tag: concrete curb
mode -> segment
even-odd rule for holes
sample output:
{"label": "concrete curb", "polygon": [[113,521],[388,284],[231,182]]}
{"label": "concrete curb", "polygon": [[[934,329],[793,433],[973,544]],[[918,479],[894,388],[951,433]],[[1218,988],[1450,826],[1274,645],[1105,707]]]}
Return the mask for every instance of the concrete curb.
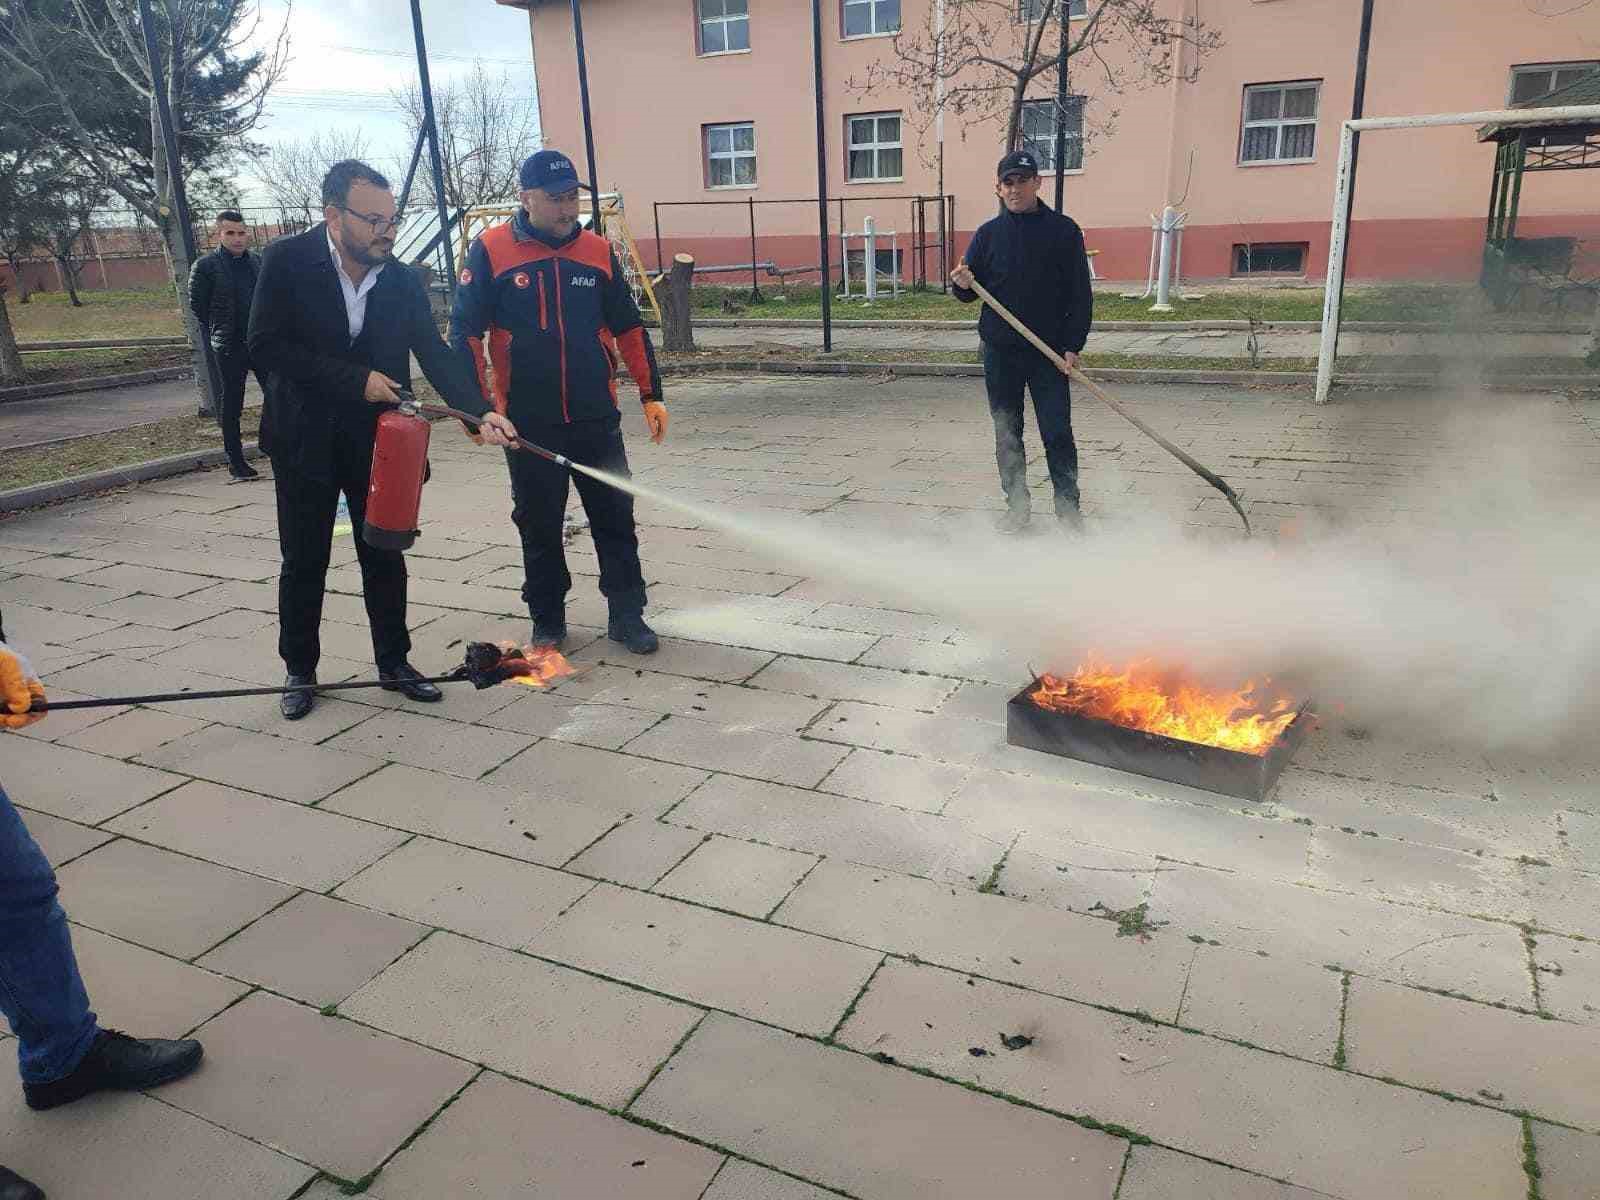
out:
{"label": "concrete curb", "polygon": [[138,372],[0,389],[0,404],[11,402],[188,378],[192,377],[193,372],[191,367],[166,367]]}
{"label": "concrete curb", "polygon": [[[1244,320],[1173,321],[1108,320],[1095,322],[1094,330],[1105,332],[1164,332],[1249,331],[1250,323]],[[834,328],[856,330],[889,329],[935,331],[975,330],[976,318],[969,320],[890,319],[884,320],[834,319]],[[778,318],[704,318],[693,321],[696,327],[715,328],[821,329],[820,319]],[[1377,321],[1346,321],[1341,324],[1342,331],[1354,333],[1448,333],[1457,329],[1455,325]],[[1525,328],[1498,326],[1495,331],[1502,336],[1583,335],[1590,331],[1583,325],[1555,325]],[[1260,322],[1256,328],[1264,332],[1291,333],[1321,332],[1321,321]]]}
{"label": "concrete curb", "polygon": [[[749,373],[767,375],[887,375],[907,377],[982,377],[981,363],[839,362],[760,360],[723,360],[699,362],[663,364],[663,374]],[[1105,368],[1093,370],[1093,379],[1123,383],[1207,385],[1281,389],[1313,386],[1317,376],[1312,372],[1226,371]],[[1495,391],[1563,391],[1575,387],[1596,387],[1600,381],[1589,375],[1551,375],[1529,377],[1491,376],[1484,385]],[[1425,372],[1392,372],[1365,374],[1335,374],[1334,384],[1345,389],[1380,389],[1436,384],[1439,376]]]}
{"label": "concrete curb", "polygon": [[[48,483],[0,492],[0,513],[12,512],[79,497],[133,483],[183,474],[202,468],[223,465],[228,461],[222,449],[207,449],[90,473]],[[258,442],[247,442],[242,446],[247,459],[261,457]]]}
{"label": "concrete curb", "polygon": [[184,337],[166,337],[101,338],[18,343],[18,348],[21,353],[87,349],[99,349],[141,347],[187,347],[189,343]]}

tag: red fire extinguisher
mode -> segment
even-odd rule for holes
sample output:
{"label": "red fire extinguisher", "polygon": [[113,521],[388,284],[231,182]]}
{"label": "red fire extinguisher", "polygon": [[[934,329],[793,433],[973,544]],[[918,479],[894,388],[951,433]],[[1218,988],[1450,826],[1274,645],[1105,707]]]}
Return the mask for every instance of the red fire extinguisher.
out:
{"label": "red fire extinguisher", "polygon": [[362,537],[368,545],[382,549],[403,551],[411,547],[420,533],[417,527],[422,487],[426,479],[430,423],[419,414],[417,402],[411,392],[401,389],[402,400],[398,408],[386,411],[378,418]]}

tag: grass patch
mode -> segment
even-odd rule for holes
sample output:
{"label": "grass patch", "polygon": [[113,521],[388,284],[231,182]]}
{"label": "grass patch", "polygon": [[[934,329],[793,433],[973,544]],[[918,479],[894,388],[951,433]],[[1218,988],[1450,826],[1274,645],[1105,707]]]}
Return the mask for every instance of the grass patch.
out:
{"label": "grass patch", "polygon": [[1348,1011],[1348,1004],[1351,976],[1350,972],[1343,972],[1341,978],[1341,1005],[1339,1030],[1336,1048],[1332,1063],[1334,1068],[1344,1070],[1347,1066],[1346,1027]]}
{"label": "grass patch", "polygon": [[1522,1140],[1523,1150],[1522,1165],[1528,1180],[1527,1200],[1542,1200],[1541,1181],[1542,1172],[1538,1162],[1536,1145],[1532,1128],[1532,1121],[1526,1116],[1522,1117]]}
{"label": "grass patch", "polygon": [[[1221,283],[1194,290],[1205,293],[1200,300],[1174,300],[1175,312],[1162,314],[1149,312],[1153,299],[1132,300],[1103,287],[1095,291],[1096,320],[1185,321],[1206,320],[1321,321],[1324,291],[1319,287],[1253,288]],[[1477,303],[1477,290],[1455,286],[1418,284],[1353,287],[1346,292],[1343,320],[1440,322],[1447,320],[1464,306]],[[761,280],[765,303],[750,304],[748,284],[696,286],[690,295],[694,314],[705,317],[821,319],[820,289],[814,285],[777,286],[776,281]],[[836,319],[975,320],[977,305],[964,305],[951,295],[933,290],[882,297],[871,304],[859,299],[834,299],[832,314]]]}
{"label": "grass patch", "polygon": [[[175,293],[172,287],[133,290],[79,291],[84,306],[74,308],[65,292],[33,292],[27,304],[18,303],[14,294],[7,294],[5,301],[18,342],[97,338],[183,335],[184,331]],[[93,275],[92,265],[85,273]]]}
{"label": "grass patch", "polygon": [[[220,427],[212,420],[195,416],[181,416],[45,446],[6,451],[6,489],[49,483],[87,473],[121,467],[129,467],[152,460],[191,451],[222,448]],[[241,419],[241,434],[246,442],[255,438],[259,426],[260,408],[246,408]]]}
{"label": "grass patch", "polygon": [[1131,936],[1144,940],[1168,922],[1153,922],[1149,920],[1149,906],[1147,902],[1143,902],[1136,906],[1123,910],[1111,910],[1100,903],[1091,907],[1090,912],[1112,922],[1117,926],[1117,937]]}
{"label": "grass patch", "polygon": [[32,385],[128,373],[167,367],[187,367],[191,361],[189,351],[183,347],[132,347],[112,349],[36,352],[23,354],[24,377],[21,384]]}

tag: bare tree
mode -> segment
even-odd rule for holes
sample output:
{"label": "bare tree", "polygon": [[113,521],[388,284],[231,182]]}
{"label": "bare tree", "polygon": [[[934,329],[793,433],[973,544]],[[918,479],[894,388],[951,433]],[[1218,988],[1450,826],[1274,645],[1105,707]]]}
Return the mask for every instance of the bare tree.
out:
{"label": "bare tree", "polygon": [[58,269],[73,307],[82,307],[83,303],[77,292],[82,268],[90,250],[93,212],[107,201],[109,190],[79,164],[68,160],[54,179],[51,197],[52,205],[45,219],[46,245]]}
{"label": "bare tree", "polygon": [[317,132],[307,138],[282,141],[270,147],[257,173],[258,179],[279,209],[286,214],[294,213],[302,215],[308,223],[315,223],[321,212],[321,185],[329,167],[335,163],[349,158],[366,159],[370,142],[361,130],[330,129]]}
{"label": "bare tree", "polygon": [[[895,36],[889,56],[870,65],[864,77],[848,79],[846,89],[863,97],[883,88],[912,96],[915,125],[924,132],[941,112],[960,123],[964,138],[971,129],[1003,127],[1003,150],[1021,146],[1023,105],[1033,99],[1054,101],[1054,95],[1030,95],[1037,85],[1055,82],[1063,17],[1070,0],[944,0],[943,5],[929,5],[920,27]],[[1105,99],[1135,88],[1159,86],[1177,77],[1187,81],[1197,78],[1203,58],[1222,44],[1221,34],[1195,17],[1167,17],[1165,0],[1093,0],[1082,17],[1067,21],[1069,69],[1073,93],[1094,96],[1093,118],[1098,133],[1110,132],[1118,113]]]}
{"label": "bare tree", "polygon": [[[246,50],[260,23],[259,7],[247,0],[151,0],[158,61],[153,72],[136,5],[122,0],[0,0],[0,74],[10,74],[27,84],[28,106],[0,102],[0,122],[38,129],[158,228],[171,265],[173,281],[191,347],[201,413],[210,412],[205,356],[197,325],[184,299],[190,266],[174,203],[174,179],[182,172],[222,166],[250,147],[245,138],[258,122],[267,93],[286,67],[288,17],[269,52]],[[183,163],[169,163],[157,118],[157,72],[164,88]]]}
{"label": "bare tree", "polygon": [[[508,72],[491,75],[477,62],[466,75],[434,87],[435,120],[438,126],[447,205],[451,209],[514,201],[518,192],[518,169],[522,160],[539,146],[539,129],[533,100]],[[403,108],[413,143],[425,120],[420,88],[415,82],[393,93],[395,101]],[[422,168],[414,185],[418,197],[428,204],[434,203],[432,173]]]}

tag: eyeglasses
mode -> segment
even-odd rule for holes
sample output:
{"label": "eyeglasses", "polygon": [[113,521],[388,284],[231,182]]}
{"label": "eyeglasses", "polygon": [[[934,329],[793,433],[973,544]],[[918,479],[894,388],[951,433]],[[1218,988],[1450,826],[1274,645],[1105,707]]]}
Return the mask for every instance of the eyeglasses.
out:
{"label": "eyeglasses", "polygon": [[403,226],[405,219],[403,214],[398,213],[392,218],[363,213],[338,205],[339,210],[370,224],[375,238],[388,232],[397,231]]}

